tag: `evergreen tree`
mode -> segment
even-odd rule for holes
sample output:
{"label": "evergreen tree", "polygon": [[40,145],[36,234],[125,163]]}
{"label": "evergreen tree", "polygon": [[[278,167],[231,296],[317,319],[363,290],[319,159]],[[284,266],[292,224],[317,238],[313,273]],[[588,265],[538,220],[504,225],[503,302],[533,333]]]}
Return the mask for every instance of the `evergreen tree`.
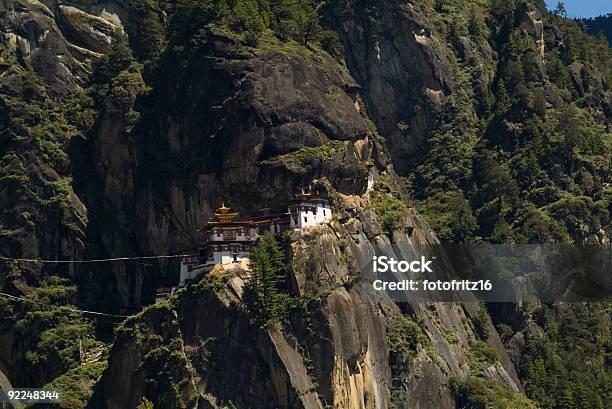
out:
{"label": "evergreen tree", "polygon": [[131,63],[135,61],[131,51],[127,37],[123,31],[117,30],[114,37],[110,51],[98,62],[94,69],[92,82],[95,84],[106,84],[123,70],[129,67]]}
{"label": "evergreen tree", "polygon": [[567,17],[567,11],[564,2],[558,2],[555,8],[554,13],[558,16],[565,18]]}
{"label": "evergreen tree", "polygon": [[238,0],[233,9],[233,26],[241,31],[245,32],[245,39],[247,43],[252,46],[256,46],[263,31],[267,26],[267,16],[263,13],[259,6],[259,3],[255,0]]}
{"label": "evergreen tree", "polygon": [[285,318],[291,307],[291,298],[285,288],[286,262],[284,254],[274,236],[267,232],[252,250],[250,258],[250,265],[251,275],[247,282],[247,302],[255,314],[255,320],[262,328],[280,321]]}
{"label": "evergreen tree", "polygon": [[468,26],[468,30],[471,35],[477,39],[482,36],[484,29],[484,23],[481,16],[479,15],[476,7],[471,7],[469,14]]}

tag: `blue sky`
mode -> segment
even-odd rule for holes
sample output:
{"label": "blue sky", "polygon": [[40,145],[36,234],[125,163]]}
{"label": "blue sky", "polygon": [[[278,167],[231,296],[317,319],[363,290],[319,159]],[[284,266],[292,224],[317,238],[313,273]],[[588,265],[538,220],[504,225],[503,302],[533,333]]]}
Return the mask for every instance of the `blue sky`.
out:
{"label": "blue sky", "polygon": [[[612,11],[612,0],[566,0],[564,1],[568,16],[569,17],[594,17],[599,15],[611,13]],[[559,1],[557,0],[545,0],[550,9],[554,9]]]}

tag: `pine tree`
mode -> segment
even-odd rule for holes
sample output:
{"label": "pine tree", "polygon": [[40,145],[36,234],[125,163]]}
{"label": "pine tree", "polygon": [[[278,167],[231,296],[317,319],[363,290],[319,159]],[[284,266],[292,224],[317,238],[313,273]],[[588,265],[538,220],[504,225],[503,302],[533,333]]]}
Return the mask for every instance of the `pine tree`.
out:
{"label": "pine tree", "polygon": [[266,233],[251,252],[250,263],[251,275],[247,282],[247,289],[249,293],[247,297],[247,302],[255,314],[255,320],[260,326],[265,327],[280,321],[285,317],[291,307],[291,298],[284,288],[284,284],[286,273],[286,266],[285,257],[277,241],[272,234]]}
{"label": "pine tree", "polygon": [[253,0],[238,0],[233,10],[235,20],[233,25],[237,28],[244,31],[246,43],[251,46],[256,46],[261,35],[266,26],[266,16],[262,14],[257,2]]}
{"label": "pine tree", "polygon": [[93,75],[93,83],[100,84],[108,83],[113,78],[123,70],[129,67],[131,63],[135,61],[131,51],[127,37],[123,31],[117,30],[110,50],[96,65]]}
{"label": "pine tree", "polygon": [[563,18],[566,18],[567,16],[567,11],[564,2],[558,2],[556,7],[554,11],[554,14]]}
{"label": "pine tree", "polygon": [[293,15],[293,19],[295,23],[295,40],[299,42],[300,44],[305,45],[320,34],[320,27],[318,21],[318,15],[316,7],[309,1],[304,1],[295,8]]}
{"label": "pine tree", "polygon": [[503,79],[500,79],[497,88],[497,114],[500,115],[504,114],[511,106],[511,101],[508,93]]}

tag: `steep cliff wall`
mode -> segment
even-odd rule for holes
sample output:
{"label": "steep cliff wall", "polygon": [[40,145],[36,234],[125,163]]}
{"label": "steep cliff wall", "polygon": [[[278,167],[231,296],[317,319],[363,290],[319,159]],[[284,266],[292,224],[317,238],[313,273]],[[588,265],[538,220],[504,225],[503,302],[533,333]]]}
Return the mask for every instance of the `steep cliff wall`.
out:
{"label": "steep cliff wall", "polygon": [[[400,306],[362,280],[360,269],[382,248],[388,248],[390,238],[384,234],[375,214],[370,209],[370,197],[336,195],[335,219],[329,224],[294,233],[291,239],[290,271],[291,293],[296,305],[287,321],[263,330],[252,322],[254,312],[245,305],[244,284],[250,273],[237,267],[215,269],[199,283],[182,290],[168,300],[147,310],[125,323],[120,330],[111,355],[109,366],[96,391],[91,407],[110,408],[135,407],[141,396],[148,396],[158,407],[233,407],[267,408],[274,407],[313,408],[333,407],[348,408],[435,408],[456,406],[450,385],[452,378],[479,375],[496,385],[514,390],[519,401],[521,388],[515,371],[490,323],[486,323],[492,335],[486,341],[496,350],[497,358],[483,365],[474,355],[474,345],[483,342],[476,333],[472,321],[478,314],[478,304],[426,304],[416,302]],[[417,217],[407,211],[393,237],[398,254],[406,257],[435,243],[435,237]],[[406,321],[419,324],[418,344],[413,351],[398,352],[396,324]],[[416,226],[410,239],[404,234],[404,227]],[[400,331],[400,337],[412,336]]]}
{"label": "steep cliff wall", "polygon": [[[575,49],[571,29],[530,2],[472,3],[420,1],[327,2],[320,10],[299,10],[299,17],[323,18],[329,30],[314,41],[308,29],[288,37],[259,7],[266,1],[236,1],[226,16],[216,2],[183,1],[176,5],[148,0],[110,2],[7,0],[0,2],[1,41],[0,58],[0,256],[54,259],[73,259],[169,254],[200,242],[200,228],[222,201],[249,217],[263,207],[283,208],[292,190],[320,177],[335,198],[334,223],[292,237],[289,283],[296,306],[287,320],[265,331],[253,324],[243,293],[246,270],[217,271],[198,284],[128,320],[118,332],[109,363],[90,407],[134,409],[144,395],[162,408],[197,407],[457,407],[469,393],[499,398],[510,407],[529,407],[515,369],[481,306],[471,302],[453,304],[395,303],[360,282],[359,267],[381,248],[405,259],[438,241],[416,212],[403,187],[412,188],[440,234],[452,239],[536,240],[592,239],[604,243],[609,226],[610,202],[605,136],[609,135],[610,97],[606,60]],[[0,262],[0,289],[16,295],[33,295],[35,300],[58,304],[77,303],[101,311],[131,313],[152,302],[153,288],[177,283],[177,267],[170,262],[127,262],[79,265]],[[73,341],[69,364],[39,363],[36,370],[23,371],[42,337],[35,327],[16,328],[16,323],[31,315],[27,304],[0,303],[0,368],[11,379],[42,386],[78,363]],[[497,316],[514,316],[513,362],[520,364],[527,338],[544,332],[526,316],[504,309]],[[367,170],[393,186],[392,191],[366,192]],[[59,275],[78,285],[78,293],[45,286],[46,278]],[[395,195],[389,210],[375,200]],[[110,329],[98,321],[98,331],[110,341]],[[520,192],[530,205],[518,208]],[[304,24],[300,18],[281,25]],[[415,227],[410,238],[402,228]],[[59,334],[75,333],[70,325]],[[93,338],[89,322],[84,335]]]}
{"label": "steep cliff wall", "polygon": [[424,154],[428,135],[435,127],[445,97],[454,89],[455,81],[452,62],[453,52],[435,29],[429,2],[390,2],[364,3],[350,9],[337,6],[333,10],[333,20],[345,47],[347,65],[359,84],[363,86],[364,99],[369,113],[388,144],[396,171],[405,176],[419,161],[416,157]]}
{"label": "steep cliff wall", "polygon": [[[91,248],[113,257],[129,249],[135,253],[167,254],[194,245],[200,237],[198,229],[204,225],[216,207],[224,201],[245,216],[258,214],[258,208],[286,206],[291,191],[317,177],[326,176],[343,192],[365,191],[368,163],[386,166],[383,147],[367,124],[369,120],[360,110],[358,97],[349,91],[356,87],[348,72],[327,54],[299,48],[293,50],[277,42],[248,50],[230,36],[212,31],[207,33],[201,45],[176,69],[174,60],[161,63],[169,65],[146,100],[141,102],[142,117],[129,134],[118,124],[126,124],[134,100],[128,101],[127,109],[117,109],[113,96],[108,97],[93,133],[84,146],[86,154],[82,162],[97,164],[87,180],[96,179],[100,184],[89,184],[86,196],[93,206],[104,208],[91,223],[102,241]],[[120,303],[126,307],[139,305],[142,286],[129,287],[124,265],[114,270],[121,295]],[[136,274],[136,283],[142,283],[142,269],[129,274]]]}

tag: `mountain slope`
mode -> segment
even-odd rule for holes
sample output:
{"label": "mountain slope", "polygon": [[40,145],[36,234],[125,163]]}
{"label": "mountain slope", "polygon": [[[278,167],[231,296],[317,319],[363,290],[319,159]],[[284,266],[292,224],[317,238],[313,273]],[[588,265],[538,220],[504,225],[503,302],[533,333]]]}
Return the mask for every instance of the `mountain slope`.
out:
{"label": "mountain slope", "polygon": [[[307,235],[295,235],[286,246],[289,267],[284,289],[293,307],[271,327],[261,329],[242,292],[247,271],[218,272],[163,303],[134,316],[113,333],[113,319],[90,320],[70,309],[41,307],[33,302],[128,314],[153,301],[153,288],[177,283],[177,265],[173,261],[69,265],[0,261],[1,291],[24,297],[30,302],[4,301],[0,305],[1,369],[14,384],[82,385],[74,390],[74,407],[83,407],[106,364],[79,365],[78,338],[91,350],[114,341],[107,368],[98,383],[89,407],[136,407],[145,396],[158,407],[437,407],[558,407],[562,404],[598,408],[605,402],[609,377],[609,308],[569,309],[536,305],[517,312],[513,306],[488,305],[495,327],[478,304],[398,304],[369,292],[356,274],[375,249],[389,248],[407,258],[417,249],[432,249],[438,238],[463,242],[610,242],[610,57],[608,46],[582,33],[575,23],[547,13],[540,2],[389,1],[347,2],[236,1],[222,2],[195,1],[45,2],[20,0],[0,4],[3,34],[0,73],[0,203],[0,255],[54,260],[169,254],[196,244],[202,238],[197,231],[223,200],[247,217],[263,207],[284,207],[293,190],[318,178],[335,198],[336,221]],[[368,169],[378,180],[373,191],[366,191]],[[586,347],[571,351],[575,342]],[[409,239],[404,229],[415,228]]]}

